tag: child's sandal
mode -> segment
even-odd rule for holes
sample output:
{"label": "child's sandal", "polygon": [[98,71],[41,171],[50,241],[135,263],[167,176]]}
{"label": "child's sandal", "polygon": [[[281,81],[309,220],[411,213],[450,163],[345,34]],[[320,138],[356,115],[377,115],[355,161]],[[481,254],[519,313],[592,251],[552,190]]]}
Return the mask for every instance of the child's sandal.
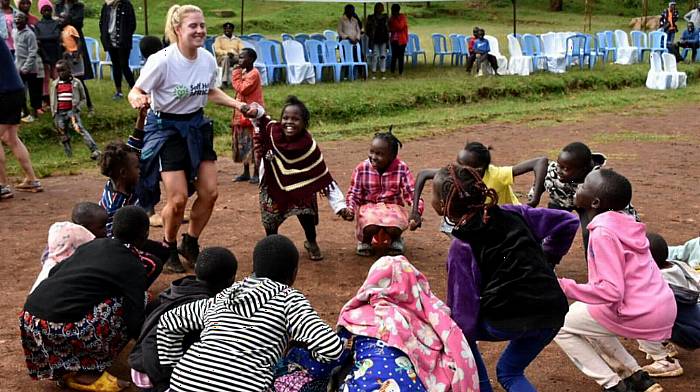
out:
{"label": "child's sandal", "polygon": [[372,252],[372,248],[370,244],[359,242],[357,246],[356,253],[358,255],[363,257],[367,257],[371,256]]}
{"label": "child's sandal", "polygon": [[106,371],[104,371],[99,378],[89,385],[79,383],[75,380],[74,375],[67,376],[64,380],[66,386],[71,389],[78,391],[103,392],[119,392],[129,387],[131,383],[121,381],[117,378]]}
{"label": "child's sandal", "polygon": [[309,241],[305,241],[304,244],[304,248],[307,250],[309,259],[313,261],[318,261],[323,260],[323,256],[319,247],[316,243],[310,243]]}
{"label": "child's sandal", "polygon": [[387,255],[394,256],[403,255],[405,247],[403,238],[399,238],[391,243],[391,244],[387,251]]}

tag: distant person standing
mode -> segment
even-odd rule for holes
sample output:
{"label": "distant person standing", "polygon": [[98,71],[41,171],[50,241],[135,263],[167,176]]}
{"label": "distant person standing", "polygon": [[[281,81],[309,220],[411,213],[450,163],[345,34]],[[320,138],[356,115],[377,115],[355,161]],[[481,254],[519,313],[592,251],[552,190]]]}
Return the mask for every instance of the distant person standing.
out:
{"label": "distant person standing", "polygon": [[82,82],[86,95],[86,99],[88,110],[88,118],[94,114],[94,110],[89,91],[84,80],[89,80],[94,78],[94,74],[92,68],[83,32],[84,18],[84,13],[85,5],[78,0],[62,0],[56,3],[55,12],[56,16],[63,19],[65,23],[74,27],[78,33],[80,42],[79,49],[81,53],[81,58],[83,65],[84,73],[78,77],[74,71],[73,74]]}
{"label": "distant person standing", "polygon": [[49,85],[51,80],[56,78],[55,64],[61,57],[61,46],[60,42],[61,32],[61,26],[53,17],[53,5],[50,0],[39,0],[38,5],[42,18],[35,27],[35,33],[39,49],[39,54],[42,60],[44,67],[44,73],[42,94],[45,105],[49,105]]}
{"label": "distant person standing", "polygon": [[369,47],[372,51],[371,70],[373,74],[372,79],[376,78],[377,66],[378,62],[382,79],[385,79],[387,46],[389,41],[388,18],[384,10],[384,5],[379,2],[374,5],[374,13],[367,18],[366,27],[366,33],[369,39]]}
{"label": "distant person standing", "polygon": [[133,6],[129,0],[105,0],[102,8],[99,22],[100,32],[100,39],[104,49],[109,53],[112,62],[113,76],[116,91],[113,97],[115,100],[123,98],[122,87],[122,75],[124,76],[130,88],[134,86],[135,80],[129,65],[129,57],[132,47],[132,41],[136,26],[136,20]]}
{"label": "distant person standing", "polygon": [[391,65],[390,69],[392,74],[395,72],[396,66],[398,62],[398,71],[399,75],[403,75],[404,65],[405,49],[408,42],[408,25],[406,15],[400,13],[401,5],[394,3],[391,8],[391,16],[389,19],[389,25],[391,49],[392,54],[391,59]]}
{"label": "distant person standing", "polygon": [[4,40],[0,40],[0,89],[0,113],[0,200],[13,197],[13,192],[9,184],[5,169],[5,154],[4,146],[8,147],[17,158],[21,167],[25,174],[25,180],[15,188],[20,191],[26,191],[39,192],[43,190],[39,181],[36,177],[32,166],[28,150],[19,138],[18,133],[22,108],[25,98],[24,86],[17,71],[11,54]]}
{"label": "distant person standing", "polygon": [[24,109],[25,115],[21,121],[29,123],[34,121],[38,114],[38,110],[42,107],[41,95],[43,74],[43,64],[40,57],[36,38],[34,33],[27,23],[27,16],[22,12],[17,12],[15,16],[15,28],[12,33],[15,46],[15,65],[24,83],[29,94],[31,106],[31,110],[26,109],[26,104]]}
{"label": "distant person standing", "polygon": [[700,26],[700,2],[699,2],[694,9],[690,10],[689,12],[685,14],[684,19],[689,22],[692,22],[696,27]]}
{"label": "distant person standing", "polygon": [[351,4],[347,4],[344,9],[344,12],[339,21],[337,31],[340,40],[348,40],[354,44],[359,42],[361,37],[361,32],[362,26],[355,12],[355,7]]}
{"label": "distant person standing", "polygon": [[14,23],[14,16],[17,11],[10,6],[10,0],[0,0],[0,8],[1,14],[3,18],[0,22],[0,38],[4,39],[7,46],[12,54],[14,56],[14,42],[12,36],[12,32],[15,26]]}
{"label": "distant person standing", "polygon": [[216,37],[213,46],[214,53],[218,64],[222,69],[222,83],[227,84],[231,82],[231,70],[238,62],[238,57],[244,47],[243,42],[233,34],[236,26],[230,22],[223,23],[223,35]]}
{"label": "distant person standing", "polygon": [[662,11],[660,18],[659,25],[667,35],[667,45],[670,46],[674,43],[675,35],[678,30],[677,24],[679,17],[679,13],[677,9],[675,0],[668,3],[668,8]]}
{"label": "distant person standing", "polygon": [[21,0],[15,1],[18,11],[24,13],[27,17],[27,25],[33,29],[38,24],[39,20],[36,16],[32,15],[31,12],[32,0]]}

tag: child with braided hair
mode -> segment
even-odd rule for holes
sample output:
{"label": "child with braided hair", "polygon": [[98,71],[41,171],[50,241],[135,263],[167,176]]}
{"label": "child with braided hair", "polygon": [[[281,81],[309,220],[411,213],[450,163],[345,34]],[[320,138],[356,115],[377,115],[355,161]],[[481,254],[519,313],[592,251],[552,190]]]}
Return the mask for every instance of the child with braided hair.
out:
{"label": "child with braided hair", "polygon": [[[415,181],[406,163],[398,158],[398,152],[402,145],[390,128],[388,132],[382,132],[375,134],[370,147],[368,158],[357,165],[353,172],[350,186],[346,197],[347,209],[341,212],[344,217],[357,218],[356,235],[358,242],[356,253],[361,256],[370,256],[372,252],[372,241],[379,243],[386,241],[390,243],[387,253],[394,256],[404,254],[404,242],[401,235],[409,226],[408,215],[403,206],[413,204]],[[423,199],[418,199],[414,208],[420,215],[423,211]]]}
{"label": "child with braided hair", "polygon": [[552,268],[568,252],[578,228],[578,219],[571,213],[559,210],[533,208],[523,205],[497,205],[499,195],[492,189],[487,187],[476,170],[467,166],[450,165],[439,170],[434,177],[432,206],[438,214],[456,223],[452,233],[455,238],[450,247],[448,257],[447,303],[452,313],[452,317],[462,330],[469,343],[476,360],[482,392],[492,391],[486,369],[475,341],[511,341],[497,364],[497,378],[505,391],[536,391],[525,376],[523,371],[552,340],[563,323],[568,307],[567,301]]}

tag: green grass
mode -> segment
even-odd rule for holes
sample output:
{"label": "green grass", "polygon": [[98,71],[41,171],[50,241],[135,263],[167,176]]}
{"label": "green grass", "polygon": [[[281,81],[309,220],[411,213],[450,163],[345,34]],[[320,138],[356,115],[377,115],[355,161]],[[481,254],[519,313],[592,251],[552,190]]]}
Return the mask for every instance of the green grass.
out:
{"label": "green grass", "polygon": [[[690,87],[685,90],[658,92],[642,89],[648,66],[642,65],[621,67],[609,65],[591,72],[574,70],[562,75],[538,73],[529,77],[468,78],[461,68],[421,65],[416,68],[408,67],[405,78],[383,81],[328,83],[310,86],[274,85],[264,89],[269,112],[277,115],[286,96],[293,93],[306,102],[312,113],[312,130],[321,141],[364,137],[393,123],[402,137],[410,138],[440,133],[471,124],[486,122],[527,122],[532,129],[578,118],[592,112],[642,109],[684,101],[696,102],[698,87],[692,84],[700,74],[700,67],[680,65],[681,70],[688,72]],[[512,31],[512,10],[510,0],[442,2],[403,4],[402,9],[409,17],[410,30],[419,34],[431,60],[430,33],[468,32],[477,24],[501,39],[501,52],[506,52],[505,35]],[[246,33],[259,32],[278,39],[281,32],[318,32],[335,28],[343,3],[299,3],[264,1],[246,1]],[[81,140],[73,138],[74,156],[71,160],[64,157],[48,116],[43,116],[38,122],[22,127],[21,136],[30,149],[37,173],[42,176],[75,173],[94,166]],[[95,118],[82,117],[84,122],[100,145],[115,139],[125,139],[133,126],[135,114],[125,101],[113,102],[110,97],[114,89],[109,80],[87,82],[97,110]],[[518,0],[519,32],[574,31],[583,29],[583,0],[565,1],[565,13],[547,12],[548,1]],[[626,28],[630,17],[641,15],[641,6],[633,0],[598,0],[594,11],[593,30]],[[226,156],[230,146],[229,133],[230,111],[210,104],[206,113],[215,120],[218,151]],[[210,0],[202,4],[211,33],[218,34],[224,19],[215,17],[212,10],[229,9],[237,13],[233,20],[239,25],[240,0]],[[171,2],[149,0],[149,33],[162,35],[164,15]],[[102,2],[87,2],[88,14],[85,24],[85,35],[98,37],[97,18]],[[143,33],[143,2],[135,0],[139,33]],[[16,161],[10,157],[7,168],[11,175],[19,175]],[[650,0],[650,15],[662,9],[661,1]],[[357,13],[362,16],[362,5],[357,3]],[[680,1],[680,10],[689,8]]]}

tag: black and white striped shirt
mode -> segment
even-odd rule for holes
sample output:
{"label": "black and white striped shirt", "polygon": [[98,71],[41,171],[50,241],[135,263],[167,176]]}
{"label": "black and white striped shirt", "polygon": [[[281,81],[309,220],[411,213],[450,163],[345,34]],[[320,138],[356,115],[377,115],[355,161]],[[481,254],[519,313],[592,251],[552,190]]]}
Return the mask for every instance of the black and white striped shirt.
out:
{"label": "black and white striped shirt", "polygon": [[[171,391],[176,392],[224,391],[259,392],[268,390],[272,383],[274,367],[286,348],[289,341],[304,342],[319,361],[330,361],[339,358],[342,351],[341,341],[335,333],[319,316],[302,293],[292,288],[265,278],[249,277],[218,294],[215,298],[193,302],[169,311],[162,316],[157,329],[157,345],[161,366],[175,366],[171,379]],[[194,344],[183,357],[182,339],[187,331],[202,330],[200,342]]]}

